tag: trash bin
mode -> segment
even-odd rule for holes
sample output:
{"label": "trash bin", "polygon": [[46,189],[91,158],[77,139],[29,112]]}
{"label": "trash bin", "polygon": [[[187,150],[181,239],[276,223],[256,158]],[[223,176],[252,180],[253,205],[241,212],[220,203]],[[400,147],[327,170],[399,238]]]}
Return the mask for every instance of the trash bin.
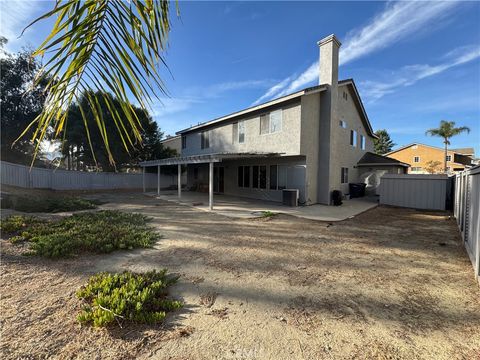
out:
{"label": "trash bin", "polygon": [[294,207],[298,206],[299,190],[297,189],[283,189],[282,194],[282,200],[283,205]]}
{"label": "trash bin", "polygon": [[363,197],[365,196],[365,192],[366,184],[364,183],[349,183],[349,192],[350,198],[354,198]]}
{"label": "trash bin", "polygon": [[342,198],[343,196],[341,191],[339,190],[333,190],[331,196],[331,200],[333,205],[338,206],[342,205]]}

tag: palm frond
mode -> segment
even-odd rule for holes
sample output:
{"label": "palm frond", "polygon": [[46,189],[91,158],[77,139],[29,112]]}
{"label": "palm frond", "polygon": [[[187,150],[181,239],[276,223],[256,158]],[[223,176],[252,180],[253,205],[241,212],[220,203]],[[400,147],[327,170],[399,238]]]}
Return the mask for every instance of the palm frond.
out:
{"label": "palm frond", "polygon": [[[87,109],[81,109],[88,138],[88,125],[94,123],[100,131],[111,163],[115,163],[108,142],[109,135],[106,130],[98,97],[92,95],[100,90],[106,94],[103,100],[112,114],[119,134],[127,150],[142,142],[140,132],[141,126],[131,103],[135,103],[146,110],[151,104],[152,98],[167,92],[159,73],[161,66],[167,68],[163,56],[170,28],[170,3],[166,0],[132,0],[128,2],[121,0],[57,0],[53,9],[33,21],[28,27],[39,21],[55,16],[57,20],[50,34],[34,53],[34,57],[49,55],[36,81],[48,78],[47,98],[43,111],[28,127],[36,127],[32,140],[39,145],[44,138],[49,128],[53,129],[54,135],[59,136],[66,125],[68,110],[81,93],[86,94],[90,113],[94,118],[86,118]],[[112,95],[118,99],[121,108],[112,106]]]}

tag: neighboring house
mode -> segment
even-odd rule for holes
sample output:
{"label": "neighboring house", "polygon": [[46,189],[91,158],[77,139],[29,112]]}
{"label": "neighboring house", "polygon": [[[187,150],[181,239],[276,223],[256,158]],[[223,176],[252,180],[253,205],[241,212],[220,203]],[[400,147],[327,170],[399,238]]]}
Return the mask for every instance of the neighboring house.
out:
{"label": "neighboring house", "polygon": [[178,165],[187,165],[188,188],[192,190],[207,191],[220,193],[281,202],[283,189],[292,188],[299,190],[299,200],[301,204],[330,204],[331,192],[338,189],[348,194],[348,183],[359,181],[360,168],[356,166],[366,153],[373,151],[373,140],[375,136],[353,79],[338,81],[339,48],[341,44],[333,34],[317,43],[320,47],[319,80],[320,85],[307,88],[296,92],[177,132],[181,137],[181,157],[145,162],[141,166]]}
{"label": "neighboring house", "polygon": [[[386,154],[385,155],[403,162],[410,164],[409,173],[416,174],[424,174],[428,173],[427,168],[431,167],[432,162],[436,162],[439,164],[435,172],[442,173],[444,168],[444,160],[445,152],[443,148],[417,143],[412,143]],[[474,157],[474,148],[464,148],[462,149],[448,149],[447,156],[447,168],[449,173],[452,173],[461,171],[472,166],[472,161]]]}
{"label": "neighboring house", "polygon": [[169,148],[176,151],[179,154],[181,154],[181,136],[179,135],[175,136],[168,136],[164,139],[161,142],[164,147]]}

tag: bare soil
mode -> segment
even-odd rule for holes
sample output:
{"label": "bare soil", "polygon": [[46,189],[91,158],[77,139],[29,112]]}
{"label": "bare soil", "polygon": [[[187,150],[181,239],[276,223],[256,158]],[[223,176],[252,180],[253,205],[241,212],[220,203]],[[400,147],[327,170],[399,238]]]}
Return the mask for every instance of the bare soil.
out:
{"label": "bare soil", "polygon": [[[140,212],[153,217],[152,223],[163,236],[154,249],[119,252],[108,255],[92,255],[57,261],[21,256],[23,249],[1,240],[1,336],[0,355],[2,359],[130,359],[480,359],[480,288],[474,279],[471,265],[461,243],[455,223],[446,213],[424,212],[406,209],[379,207],[344,222],[326,223],[279,215],[263,219],[241,220],[229,218],[145,197],[141,194],[109,193],[95,196],[109,202],[101,208]],[[75,292],[94,272],[131,270],[141,271],[165,267],[182,277],[171,291],[172,296],[185,302],[184,309],[171,314],[161,326],[132,325],[123,328],[97,329],[79,326],[75,318],[82,304],[75,298]]]}

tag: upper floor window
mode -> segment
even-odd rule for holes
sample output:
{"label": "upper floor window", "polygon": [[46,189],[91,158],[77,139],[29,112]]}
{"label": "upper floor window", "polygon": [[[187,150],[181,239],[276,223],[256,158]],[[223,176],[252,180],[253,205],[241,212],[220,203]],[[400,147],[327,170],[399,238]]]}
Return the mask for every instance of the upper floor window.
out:
{"label": "upper floor window", "polygon": [[348,96],[347,92],[344,91],[342,95],[344,100],[348,100]]}
{"label": "upper floor window", "polygon": [[365,150],[366,148],[366,141],[364,136],[362,135],[360,135],[360,145],[362,150]]}
{"label": "upper floor window", "polygon": [[347,126],[347,125],[346,121],[342,120],[341,121],[340,119],[339,124],[341,128],[346,128]]}
{"label": "upper floor window", "polygon": [[282,110],[277,110],[270,113],[266,114],[260,116],[260,133],[261,135],[265,134],[274,133],[282,130]]}
{"label": "upper floor window", "polygon": [[243,121],[239,121],[238,124],[238,142],[240,143],[244,143],[245,141],[245,122]]}
{"label": "upper floor window", "polygon": [[420,157],[419,156],[415,156],[414,158],[414,162],[416,163],[420,162]]}
{"label": "upper floor window", "polygon": [[201,132],[201,149],[206,149],[210,147],[210,131],[205,131]]}
{"label": "upper floor window", "polygon": [[358,146],[357,145],[357,132],[355,130],[351,130],[350,137],[350,145],[352,145],[354,147]]}
{"label": "upper floor window", "polygon": [[245,141],[245,125],[244,121],[240,121],[240,122],[233,123],[233,130],[232,137],[233,143],[244,143]]}
{"label": "upper floor window", "polygon": [[187,140],[186,142],[187,138],[186,135],[182,135],[181,140],[181,145],[182,149],[185,149],[187,144]]}
{"label": "upper floor window", "polygon": [[451,161],[451,155],[447,155],[446,157],[446,161]]}

